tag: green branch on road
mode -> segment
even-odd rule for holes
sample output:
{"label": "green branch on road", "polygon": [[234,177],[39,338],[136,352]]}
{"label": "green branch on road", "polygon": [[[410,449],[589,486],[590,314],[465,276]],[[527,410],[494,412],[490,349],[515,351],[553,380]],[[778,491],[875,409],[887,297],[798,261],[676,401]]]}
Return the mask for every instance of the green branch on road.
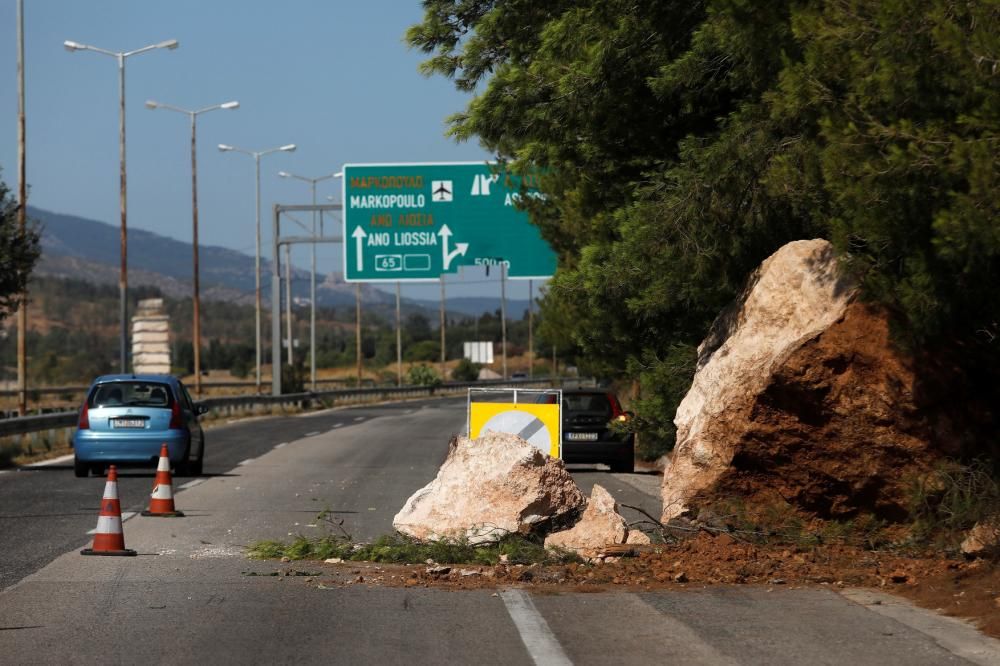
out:
{"label": "green branch on road", "polygon": [[363,561],[402,564],[422,564],[430,560],[442,564],[472,564],[489,566],[504,562],[512,564],[558,564],[580,560],[575,555],[564,551],[547,550],[538,542],[519,535],[509,534],[488,543],[474,545],[465,540],[420,541],[400,534],[381,536],[371,543],[356,543],[345,537],[331,535],[315,538],[299,536],[290,542],[267,540],[257,542],[248,548],[248,557],[258,559],[322,560],[337,558],[347,561]]}

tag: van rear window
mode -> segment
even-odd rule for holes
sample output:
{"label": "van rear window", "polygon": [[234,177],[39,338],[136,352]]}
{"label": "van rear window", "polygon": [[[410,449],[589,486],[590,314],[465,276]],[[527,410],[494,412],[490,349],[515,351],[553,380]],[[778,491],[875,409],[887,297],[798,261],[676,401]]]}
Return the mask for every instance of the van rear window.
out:
{"label": "van rear window", "polygon": [[119,406],[133,406],[169,408],[173,402],[170,389],[167,384],[152,382],[134,382],[124,381],[100,384],[93,390],[88,398],[88,404],[90,408]]}

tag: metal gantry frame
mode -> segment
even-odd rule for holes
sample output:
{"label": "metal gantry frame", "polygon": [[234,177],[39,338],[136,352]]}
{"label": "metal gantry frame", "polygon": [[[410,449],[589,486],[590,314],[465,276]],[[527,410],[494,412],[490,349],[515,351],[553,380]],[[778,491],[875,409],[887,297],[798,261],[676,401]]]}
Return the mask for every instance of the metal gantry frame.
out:
{"label": "metal gantry frame", "polygon": [[[281,395],[281,286],[281,268],[280,251],[282,246],[289,247],[296,244],[308,244],[314,247],[316,243],[342,243],[343,239],[341,235],[331,236],[323,235],[323,217],[325,213],[335,214],[342,211],[343,205],[336,204],[289,205],[275,204],[273,210],[272,235],[271,297],[272,359],[272,395],[277,396]],[[320,220],[320,235],[281,237],[281,218],[283,214],[294,212],[318,212]],[[315,364],[315,348],[311,352],[312,363]],[[289,339],[288,344],[293,344]]]}

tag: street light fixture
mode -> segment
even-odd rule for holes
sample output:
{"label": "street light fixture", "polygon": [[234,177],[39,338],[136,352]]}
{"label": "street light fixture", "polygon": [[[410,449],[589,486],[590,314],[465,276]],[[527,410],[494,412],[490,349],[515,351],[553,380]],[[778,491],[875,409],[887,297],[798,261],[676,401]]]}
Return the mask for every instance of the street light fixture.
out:
{"label": "street light fixture", "polygon": [[199,264],[198,219],[196,153],[196,120],[198,115],[220,109],[235,109],[239,107],[239,101],[232,101],[195,110],[189,110],[152,100],[148,100],[145,105],[151,110],[163,109],[188,115],[190,119],[191,135],[192,213],[193,280],[193,341],[194,371],[195,375],[194,386],[196,394],[201,394],[201,375],[200,352],[201,335],[200,322],[200,289]]}
{"label": "street light fixture", "polygon": [[128,346],[127,267],[127,193],[126,170],[125,95],[125,62],[128,57],[159,49],[175,50],[179,45],[179,41],[172,39],[127,52],[116,52],[68,40],[64,42],[64,47],[71,52],[87,50],[116,58],[119,72],[119,113],[120,119],[119,136],[120,168],[120,277],[119,281],[120,293],[120,371],[125,374],[128,370]]}
{"label": "street light fixture", "polygon": [[[218,149],[223,152],[238,152],[253,157],[255,162],[256,226],[255,286],[256,300],[255,332],[256,348],[256,389],[259,394],[261,390],[261,312],[262,308],[261,293],[261,230],[260,207],[260,158],[265,155],[277,152],[292,152],[296,150],[296,144],[289,144],[261,151],[252,151],[226,144],[219,144]],[[276,362],[280,363],[280,359],[272,359],[272,363]],[[274,257],[275,262],[279,259]]]}
{"label": "street light fixture", "polygon": [[[316,391],[316,341],[315,337],[316,317],[316,244],[312,243],[310,294],[311,301],[310,324],[310,352],[311,382],[312,390]],[[283,178],[296,179],[310,184],[312,205],[316,207],[316,183],[342,176],[342,172],[334,173],[314,178],[297,175],[284,171],[279,171],[278,175]],[[312,235],[316,237],[316,214],[315,209],[312,214]],[[291,350],[291,339],[289,339],[289,350]],[[289,313],[289,327],[291,318]]]}

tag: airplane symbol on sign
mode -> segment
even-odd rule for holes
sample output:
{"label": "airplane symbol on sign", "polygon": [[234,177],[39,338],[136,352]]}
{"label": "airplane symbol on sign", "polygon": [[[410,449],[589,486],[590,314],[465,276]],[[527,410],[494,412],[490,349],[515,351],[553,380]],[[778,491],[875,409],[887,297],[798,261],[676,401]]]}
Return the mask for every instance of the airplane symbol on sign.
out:
{"label": "airplane symbol on sign", "polygon": [[445,181],[432,181],[432,200],[438,202],[450,202],[453,198],[453,185],[452,181],[449,180]]}

